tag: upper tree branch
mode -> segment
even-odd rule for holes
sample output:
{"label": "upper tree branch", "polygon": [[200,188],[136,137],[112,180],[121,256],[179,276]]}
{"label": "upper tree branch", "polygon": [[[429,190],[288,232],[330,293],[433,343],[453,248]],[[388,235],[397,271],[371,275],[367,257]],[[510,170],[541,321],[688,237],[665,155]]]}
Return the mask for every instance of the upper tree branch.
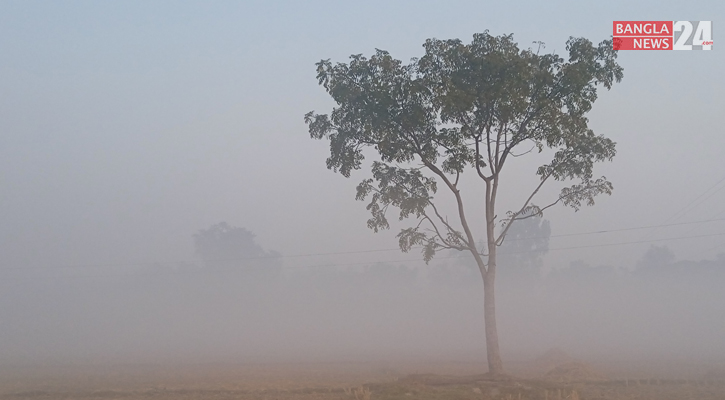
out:
{"label": "upper tree branch", "polygon": [[448,232],[456,236],[469,248],[471,247],[471,243],[470,243],[464,238],[460,236],[459,232],[454,229],[449,223],[446,218],[443,217],[439,212],[437,208],[433,202],[429,201],[429,203],[433,209],[436,216],[444,225],[447,228]]}
{"label": "upper tree branch", "polygon": [[480,134],[475,137],[475,149],[476,153],[475,160],[475,164],[476,170],[480,178],[484,180],[485,182],[489,182],[490,178],[485,176],[482,171],[481,168],[481,159],[480,146],[481,136]]}

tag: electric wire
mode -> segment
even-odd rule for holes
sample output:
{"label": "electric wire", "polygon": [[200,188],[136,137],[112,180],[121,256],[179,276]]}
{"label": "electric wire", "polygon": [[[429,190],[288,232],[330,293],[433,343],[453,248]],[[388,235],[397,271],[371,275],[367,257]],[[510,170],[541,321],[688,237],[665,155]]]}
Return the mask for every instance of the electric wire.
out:
{"label": "electric wire", "polygon": [[[186,273],[204,273],[217,272],[225,270],[239,270],[239,267],[231,268],[224,268],[187,270],[168,272],[135,273],[129,274],[79,275],[44,277],[27,277],[14,280],[45,280],[68,279],[85,279],[119,277],[153,276],[160,275],[176,275]],[[660,239],[653,239],[589,245],[554,248],[547,249],[549,251],[558,251],[591,248],[605,247],[656,242],[672,240],[693,239],[706,237],[725,236],[725,232],[720,233],[690,236],[683,236]],[[381,261],[372,261],[348,263],[334,263],[310,265],[296,267],[297,269],[306,268],[339,267],[348,266],[399,263],[421,262],[420,258],[414,259],[405,259]],[[542,250],[529,250],[527,251],[505,252],[499,253],[499,255],[518,254],[537,252]],[[455,256],[441,257],[435,258],[439,260],[452,259],[461,258],[460,254]],[[4,282],[13,281],[5,279]]]}
{"label": "electric wire", "polygon": [[[139,267],[148,266],[179,265],[188,261],[175,261],[158,262],[124,263],[88,264],[73,264],[49,266],[40,266],[5,268],[0,268],[0,271],[51,269],[101,268],[114,267]],[[245,261],[269,259],[283,259],[322,256],[344,255],[399,251],[401,249],[397,248],[374,249],[338,252],[326,252],[286,255],[282,255],[274,257],[265,256],[259,257],[229,258],[220,258],[209,261]],[[550,235],[549,238],[555,238],[577,236],[581,236],[628,231],[674,226],[707,223],[712,222],[725,221],[725,218],[712,218],[714,219],[654,225],[613,229],[554,235]],[[515,238],[507,239],[508,242],[522,240],[528,240],[546,238],[546,236],[539,236],[535,237]],[[639,243],[644,243],[648,241],[640,241]]]}

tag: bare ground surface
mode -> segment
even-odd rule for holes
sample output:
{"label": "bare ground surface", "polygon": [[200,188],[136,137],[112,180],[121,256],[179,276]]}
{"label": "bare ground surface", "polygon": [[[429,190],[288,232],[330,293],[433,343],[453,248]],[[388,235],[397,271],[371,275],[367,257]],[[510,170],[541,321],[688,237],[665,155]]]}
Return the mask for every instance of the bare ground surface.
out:
{"label": "bare ground surface", "polygon": [[135,365],[35,366],[0,366],[0,400],[49,399],[153,399],[157,400],[224,399],[405,399],[578,400],[650,399],[655,400],[725,400],[725,374],[722,365],[677,362],[623,363],[600,363],[595,366],[577,360],[561,357],[559,365],[546,365],[547,371],[542,370],[541,363],[508,363],[512,375],[506,379],[493,381],[476,372],[486,369],[484,365],[477,363],[433,361],[427,362],[290,363],[258,364]]}

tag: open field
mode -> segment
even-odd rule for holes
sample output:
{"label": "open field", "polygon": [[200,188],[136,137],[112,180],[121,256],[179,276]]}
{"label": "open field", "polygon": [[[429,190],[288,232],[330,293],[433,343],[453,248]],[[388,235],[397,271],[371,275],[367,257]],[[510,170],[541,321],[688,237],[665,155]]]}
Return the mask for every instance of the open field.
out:
{"label": "open field", "polygon": [[477,373],[485,369],[485,365],[474,362],[437,361],[375,362],[338,362],[251,364],[138,365],[8,366],[0,368],[0,399],[22,400],[27,399],[152,399],[156,400],[179,399],[489,399],[522,399],[526,400],[585,399],[720,400],[725,399],[725,378],[721,364],[648,361],[589,364],[581,362],[563,364],[542,374],[542,366],[535,363],[508,363],[513,378],[502,381],[492,381]]}

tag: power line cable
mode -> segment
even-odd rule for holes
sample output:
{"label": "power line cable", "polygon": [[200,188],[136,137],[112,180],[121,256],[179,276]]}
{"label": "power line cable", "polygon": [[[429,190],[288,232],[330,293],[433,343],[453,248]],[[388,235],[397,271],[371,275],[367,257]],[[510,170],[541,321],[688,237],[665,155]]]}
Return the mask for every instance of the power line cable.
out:
{"label": "power line cable", "polygon": [[[165,262],[125,263],[93,264],[76,264],[48,266],[5,268],[0,269],[0,271],[27,270],[56,269],[93,268],[120,267],[135,267],[169,265],[180,265],[188,261],[167,261]],[[305,257],[358,254],[372,253],[394,251],[399,251],[399,248],[388,248],[384,249],[375,249],[354,251],[336,252],[326,252],[288,255],[282,255],[275,257],[266,256],[237,258],[222,258],[209,261],[241,261],[264,260],[298,258]],[[713,218],[713,219],[675,223],[644,226],[574,233],[554,235],[550,235],[549,238],[580,236],[609,233],[665,227],[714,222],[721,221],[725,221],[725,218]],[[536,237],[516,238],[507,239],[507,241],[531,240],[534,239],[546,238],[546,236],[540,236]]]}
{"label": "power line cable", "polygon": [[709,194],[707,197],[703,198],[703,196],[707,195],[711,190],[715,188],[721,183],[725,181],[725,176],[714,184],[691,201],[675,213],[670,216],[664,223],[679,219],[686,214],[695,207],[699,205],[703,202],[708,199],[721,190],[725,187],[725,186],[722,187]]}
{"label": "power line cable", "polygon": [[[160,272],[136,274],[92,275],[59,276],[51,277],[28,277],[15,280],[39,280],[62,279],[90,279],[99,278],[122,277],[152,276],[171,275],[186,273],[205,273],[234,270],[239,272],[239,268],[230,267],[228,268],[204,269],[169,272]],[[548,251],[556,251],[615,246],[657,242],[671,240],[691,239],[698,238],[720,236],[725,236],[725,232],[721,233],[691,236],[683,236],[668,238],[632,241],[593,245],[575,246],[548,249]],[[353,263],[338,263],[322,264],[303,266],[296,268],[309,268],[336,267],[360,265],[370,265],[384,263],[400,263],[419,262],[422,260],[418,259],[406,259],[382,261],[355,262]],[[519,254],[538,252],[542,250],[527,250],[529,251],[505,252],[500,253],[498,255]],[[453,259],[462,258],[458,255],[456,256],[441,257],[435,258],[438,260]]]}
{"label": "power line cable", "polygon": [[721,187],[698,203],[699,198],[700,199],[717,186],[721,183],[725,181],[725,176],[724,176],[704,192],[698,196],[685,206],[679,211],[671,216],[665,223],[669,222],[671,220],[675,220],[683,216],[693,208],[712,196],[713,195],[718,192],[725,187],[725,186]]}
{"label": "power line cable", "polygon": [[[701,203],[694,204],[700,199],[707,194],[725,180],[725,176],[724,176],[710,187],[680,209],[663,222],[664,225],[672,221],[674,221],[680,218],[686,214],[693,208]],[[646,233],[640,237],[643,238],[650,236],[650,233]],[[719,188],[716,192],[720,190]],[[709,198],[710,196],[706,197]]]}
{"label": "power line cable", "polygon": [[[675,223],[664,224],[645,226],[625,228],[606,230],[595,231],[576,233],[553,235],[548,236],[551,238],[560,237],[581,236],[594,234],[609,233],[628,231],[637,230],[684,225],[704,223],[720,221],[725,221],[725,218],[713,218],[713,219],[694,221]],[[507,239],[508,241],[519,240],[528,240],[532,239],[545,238],[543,235],[538,237],[518,238]]]}
{"label": "power line cable", "polygon": [[[705,201],[713,196],[719,192],[723,189],[725,189],[725,185],[724,185],[718,189],[710,194],[710,195],[702,199],[702,201],[698,204],[701,204],[705,202]],[[692,232],[698,228],[695,227],[684,233],[687,234],[688,234]],[[722,214],[718,214],[716,217],[716,218],[720,216]]]}

